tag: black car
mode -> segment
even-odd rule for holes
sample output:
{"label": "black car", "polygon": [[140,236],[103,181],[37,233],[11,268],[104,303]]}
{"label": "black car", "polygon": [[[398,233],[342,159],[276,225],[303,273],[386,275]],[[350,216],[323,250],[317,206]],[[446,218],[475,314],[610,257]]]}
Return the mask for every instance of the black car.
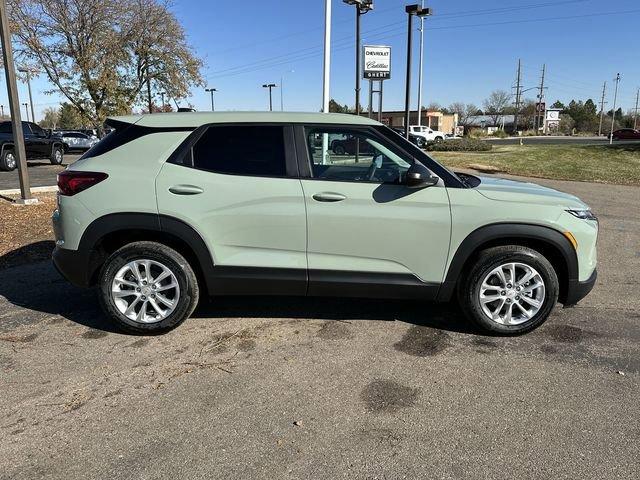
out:
{"label": "black car", "polygon": [[[44,159],[48,159],[53,165],[59,165],[63,163],[64,148],[62,143],[59,138],[52,136],[50,131],[46,131],[36,124],[31,122],[22,122],[22,126],[27,160]],[[0,122],[0,170],[11,171],[17,167],[17,161],[14,152],[14,146],[12,128],[12,123],[9,121]]]}
{"label": "black car", "polygon": [[[426,143],[426,141],[424,137],[409,133],[409,140],[414,144],[420,148],[424,147]],[[404,129],[399,127],[390,127],[393,131],[404,137],[405,136]]]}

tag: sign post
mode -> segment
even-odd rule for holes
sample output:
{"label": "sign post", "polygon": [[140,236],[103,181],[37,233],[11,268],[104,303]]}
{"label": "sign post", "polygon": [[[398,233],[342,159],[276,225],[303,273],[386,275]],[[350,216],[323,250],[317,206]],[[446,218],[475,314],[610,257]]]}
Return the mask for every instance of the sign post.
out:
{"label": "sign post", "polygon": [[[382,111],[382,95],[383,89],[382,85],[384,80],[390,79],[391,61],[391,47],[387,46],[379,46],[365,45],[363,48],[363,78],[369,80],[369,117],[371,117],[373,106],[373,94],[376,93],[379,95],[378,110],[378,121],[381,121]],[[373,82],[378,81],[378,90],[373,90]]]}

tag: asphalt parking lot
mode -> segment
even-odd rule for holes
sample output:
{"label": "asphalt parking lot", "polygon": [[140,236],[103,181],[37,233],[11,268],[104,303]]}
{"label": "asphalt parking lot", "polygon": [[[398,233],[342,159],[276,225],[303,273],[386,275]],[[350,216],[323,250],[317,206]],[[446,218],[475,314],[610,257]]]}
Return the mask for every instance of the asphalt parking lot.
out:
{"label": "asphalt parking lot", "polygon": [[[36,187],[49,186],[56,185],[56,175],[61,171],[65,169],[68,164],[72,163],[80,157],[80,154],[66,154],[64,157],[63,165],[53,165],[49,162],[45,160],[28,162],[28,170],[31,186]],[[18,171],[15,170],[10,172],[0,171],[0,190],[19,189],[19,182]]]}
{"label": "asphalt parking lot", "polygon": [[481,336],[464,322],[455,306],[351,299],[224,298],[202,305],[194,317],[167,335],[148,337],[128,336],[115,331],[100,313],[94,293],[70,287],[47,262],[0,270],[0,479],[168,478],[354,478],[381,479],[410,478],[630,479],[638,477],[640,338],[640,188],[567,182],[535,180],[579,196],[591,205],[601,220],[599,280],[593,292],[575,309],[558,309],[543,327],[525,336],[510,338]]}

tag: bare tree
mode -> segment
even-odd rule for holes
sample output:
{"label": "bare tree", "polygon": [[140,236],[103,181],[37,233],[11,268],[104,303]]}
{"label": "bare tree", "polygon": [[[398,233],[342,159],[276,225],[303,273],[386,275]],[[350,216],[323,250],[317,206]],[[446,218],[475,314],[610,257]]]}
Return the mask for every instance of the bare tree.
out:
{"label": "bare tree", "polygon": [[458,124],[465,127],[469,125],[470,120],[472,116],[476,115],[478,108],[475,104],[465,104],[461,102],[454,102],[447,108],[450,112],[458,115]]}
{"label": "bare tree", "polygon": [[129,113],[134,105],[144,104],[149,92],[165,91],[169,98],[179,99],[188,96],[190,87],[204,84],[201,74],[202,62],[187,43],[184,30],[170,9],[170,4],[165,0],[9,0],[13,30],[17,39],[17,52],[22,61],[37,65],[46,75],[55,88],[50,92],[58,92],[65,96],[81,115],[97,126],[102,124],[107,115]]}
{"label": "bare tree", "polygon": [[505,113],[505,109],[509,106],[511,99],[511,95],[507,92],[503,90],[495,90],[490,95],[483,103],[485,111],[483,112],[491,118],[493,125],[498,125],[500,119]]}
{"label": "bare tree", "polygon": [[40,126],[44,128],[56,129],[59,123],[59,109],[51,107],[47,107],[43,112],[43,118],[40,122]]}

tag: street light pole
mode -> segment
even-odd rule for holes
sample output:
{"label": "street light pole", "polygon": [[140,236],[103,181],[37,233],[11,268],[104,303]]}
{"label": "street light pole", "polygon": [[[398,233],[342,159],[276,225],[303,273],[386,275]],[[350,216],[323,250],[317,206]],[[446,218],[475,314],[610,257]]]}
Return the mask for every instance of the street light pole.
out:
{"label": "street light pole", "polygon": [[331,28],[331,8],[332,0],[325,0],[325,15],[324,38],[324,47],[323,70],[323,107],[322,109],[323,113],[329,113],[330,91],[330,50]]}
{"label": "street light pole", "polygon": [[269,111],[273,111],[272,100],[272,88],[277,87],[277,85],[273,83],[269,83],[271,84],[263,84],[262,87],[264,88],[268,88],[269,92]]}
{"label": "street light pole", "polygon": [[366,13],[373,9],[373,0],[343,0],[344,3],[356,6],[355,45],[355,111],[356,115],[360,115],[360,72],[361,68],[360,51],[361,50],[360,43],[360,17]]}
{"label": "street light pole", "polygon": [[26,81],[28,89],[29,101],[31,112],[31,119],[34,123],[35,121],[34,107],[32,97],[32,92],[30,83],[31,73],[29,69],[27,68],[18,68],[19,73],[25,73],[26,77]]}
{"label": "street light pole", "polygon": [[[417,110],[418,115],[417,124],[419,127],[421,124],[421,111],[422,99],[423,77],[424,38],[424,17],[420,17],[420,29],[419,64],[418,89]],[[421,0],[421,8],[424,8],[424,0]]]}
{"label": "street light pole", "polygon": [[164,112],[165,102],[165,98],[166,92],[160,92],[159,94],[161,97],[161,112]]}
{"label": "street light pole", "polygon": [[214,98],[214,92],[217,92],[217,90],[218,89],[210,87],[212,88],[206,88],[205,91],[210,93],[211,97],[211,111],[214,112],[215,112]]}
{"label": "street light pole", "polygon": [[25,107],[25,114],[27,121],[30,121],[29,117],[28,106],[29,104],[25,102],[21,104]]}
{"label": "street light pole", "polygon": [[23,133],[20,115],[20,111],[15,71],[8,18],[6,0],[0,0],[0,36],[2,51],[2,56],[7,86],[11,116],[13,138],[14,142],[14,153],[17,165],[21,195],[21,199],[16,203],[34,203],[31,193],[27,167]]}
{"label": "street light pole", "polygon": [[421,18],[432,14],[431,8],[422,8],[418,3],[404,7],[408,17],[407,46],[407,52],[405,90],[405,117],[404,115],[405,138],[409,138],[410,105],[410,101],[411,87],[410,89],[411,75],[412,33],[412,19],[414,15]]}

